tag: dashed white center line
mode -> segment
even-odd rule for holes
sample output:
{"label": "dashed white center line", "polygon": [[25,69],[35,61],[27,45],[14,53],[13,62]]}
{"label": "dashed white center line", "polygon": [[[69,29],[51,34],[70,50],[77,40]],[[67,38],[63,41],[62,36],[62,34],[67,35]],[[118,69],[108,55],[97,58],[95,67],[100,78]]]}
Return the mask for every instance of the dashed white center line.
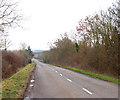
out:
{"label": "dashed white center line", "polygon": [[83,88],[84,92],[85,91],[91,95],[92,95],[92,92],[88,91],[87,89]]}
{"label": "dashed white center line", "polygon": [[60,76],[63,76],[61,73]]}
{"label": "dashed white center line", "polygon": [[70,82],[72,82],[72,80],[68,79],[66,79]]}
{"label": "dashed white center line", "polygon": [[56,71],[55,71],[56,73],[58,72]]}

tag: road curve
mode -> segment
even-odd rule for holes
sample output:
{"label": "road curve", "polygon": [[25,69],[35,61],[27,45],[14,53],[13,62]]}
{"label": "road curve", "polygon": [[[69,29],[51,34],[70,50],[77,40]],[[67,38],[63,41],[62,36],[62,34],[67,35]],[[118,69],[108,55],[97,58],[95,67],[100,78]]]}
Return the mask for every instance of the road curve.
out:
{"label": "road curve", "polygon": [[36,67],[34,75],[35,82],[30,84],[33,84],[33,89],[28,88],[30,93],[27,94],[26,97],[33,98],[118,98],[118,85],[110,82],[108,82],[101,80],[90,77],[86,75],[81,74],[65,69],[54,66],[47,64],[42,63],[35,59],[32,59],[35,61],[36,65]]}

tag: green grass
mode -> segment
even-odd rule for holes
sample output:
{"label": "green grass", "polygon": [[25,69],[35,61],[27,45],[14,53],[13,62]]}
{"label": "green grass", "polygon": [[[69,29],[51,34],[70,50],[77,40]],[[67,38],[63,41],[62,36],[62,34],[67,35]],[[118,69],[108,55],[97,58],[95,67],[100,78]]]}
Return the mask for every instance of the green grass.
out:
{"label": "green grass", "polygon": [[3,81],[2,82],[2,86],[1,84],[2,88],[2,98],[22,98],[28,82],[29,80],[30,72],[34,69],[35,63],[31,63],[33,64],[30,64],[26,66],[23,68],[19,69],[19,71],[9,78]]}
{"label": "green grass", "polygon": [[92,76],[93,77],[101,79],[112,82],[120,84],[120,79],[114,78],[106,75],[95,73],[88,71],[80,69],[77,68],[64,66],[53,64],[53,65],[64,68],[75,71],[88,75]]}

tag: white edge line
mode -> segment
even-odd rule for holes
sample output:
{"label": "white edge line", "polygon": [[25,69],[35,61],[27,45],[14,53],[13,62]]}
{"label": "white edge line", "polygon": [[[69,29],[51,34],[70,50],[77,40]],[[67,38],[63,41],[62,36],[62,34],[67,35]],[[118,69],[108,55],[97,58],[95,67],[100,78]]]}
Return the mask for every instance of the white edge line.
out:
{"label": "white edge line", "polygon": [[72,82],[72,80],[68,79],[66,79],[70,82]]}
{"label": "white edge line", "polygon": [[84,92],[85,91],[91,95],[92,95],[92,92],[88,91],[87,89],[83,88]]}
{"label": "white edge line", "polygon": [[26,97],[24,98],[28,98],[30,97]]}
{"label": "white edge line", "polygon": [[63,76],[61,73],[60,76]]}
{"label": "white edge line", "polygon": [[30,86],[32,87],[35,86],[31,84]]}

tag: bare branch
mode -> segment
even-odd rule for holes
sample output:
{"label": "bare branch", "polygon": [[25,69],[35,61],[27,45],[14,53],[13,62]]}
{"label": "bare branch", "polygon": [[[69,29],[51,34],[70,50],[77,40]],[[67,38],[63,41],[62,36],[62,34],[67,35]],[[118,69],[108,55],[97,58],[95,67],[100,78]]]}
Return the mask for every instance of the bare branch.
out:
{"label": "bare branch", "polygon": [[2,33],[4,29],[5,30],[7,28],[13,27],[20,26],[19,23],[20,20],[22,20],[22,18],[21,14],[18,14],[18,11],[16,7],[17,7],[17,3],[12,3],[8,0],[0,0],[0,30]]}

